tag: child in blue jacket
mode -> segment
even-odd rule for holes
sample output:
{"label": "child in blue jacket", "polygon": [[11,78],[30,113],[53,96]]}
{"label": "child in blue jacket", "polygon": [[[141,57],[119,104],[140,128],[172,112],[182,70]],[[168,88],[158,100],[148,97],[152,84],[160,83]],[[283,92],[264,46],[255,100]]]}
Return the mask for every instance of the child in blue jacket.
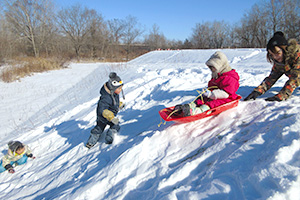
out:
{"label": "child in blue jacket", "polygon": [[0,162],[0,173],[6,171],[6,170],[10,173],[15,173],[14,166],[19,165],[25,164],[27,161],[28,156],[30,158],[35,159],[35,158],[32,154],[30,148],[26,145],[18,141],[10,141],[8,144],[8,153],[4,156]]}
{"label": "child in blue jacket", "polygon": [[106,135],[105,140],[107,144],[111,144],[113,142],[114,136],[120,129],[119,122],[118,118],[116,116],[119,110],[119,109],[123,107],[123,103],[119,99],[119,95],[122,91],[123,83],[119,76],[115,72],[111,72],[109,76],[109,80],[103,85],[100,91],[101,96],[98,102],[97,109],[97,124],[92,130],[89,138],[86,144],[86,147],[89,148],[93,147],[98,141],[106,126],[111,126],[108,130]]}

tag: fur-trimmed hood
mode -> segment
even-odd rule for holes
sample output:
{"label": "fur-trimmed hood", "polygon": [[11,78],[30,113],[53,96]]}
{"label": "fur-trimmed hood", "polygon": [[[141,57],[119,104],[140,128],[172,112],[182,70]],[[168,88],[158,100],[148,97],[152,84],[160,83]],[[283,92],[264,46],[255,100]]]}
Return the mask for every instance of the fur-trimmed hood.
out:
{"label": "fur-trimmed hood", "polygon": [[291,39],[287,42],[289,43],[286,49],[286,54],[285,63],[288,64],[292,65],[296,58],[299,57],[300,51],[300,45],[298,44],[296,39]]}
{"label": "fur-trimmed hood", "polygon": [[212,72],[212,76],[215,80],[218,76],[218,74],[222,74],[231,71],[232,69],[229,64],[228,60],[226,56],[223,52],[219,51],[217,51],[206,61],[206,65],[208,66],[212,66],[217,70],[214,72]]}

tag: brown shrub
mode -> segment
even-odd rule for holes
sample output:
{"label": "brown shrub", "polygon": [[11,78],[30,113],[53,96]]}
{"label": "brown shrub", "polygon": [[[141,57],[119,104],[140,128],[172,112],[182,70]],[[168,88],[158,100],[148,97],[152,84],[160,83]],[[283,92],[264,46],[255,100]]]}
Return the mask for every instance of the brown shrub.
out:
{"label": "brown shrub", "polygon": [[18,58],[7,64],[10,66],[3,70],[1,74],[0,73],[0,78],[5,82],[12,82],[18,80],[23,77],[32,75],[34,73],[39,73],[51,70],[55,70],[60,69],[65,67],[65,60],[56,58],[38,58],[29,57],[25,58]]}

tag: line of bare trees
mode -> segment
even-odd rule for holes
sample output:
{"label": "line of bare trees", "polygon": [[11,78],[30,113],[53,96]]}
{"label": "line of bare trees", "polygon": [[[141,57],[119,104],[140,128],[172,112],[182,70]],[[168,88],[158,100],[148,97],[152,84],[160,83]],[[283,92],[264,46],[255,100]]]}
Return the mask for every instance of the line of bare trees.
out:
{"label": "line of bare trees", "polygon": [[249,48],[261,48],[266,46],[266,44],[275,31],[279,30],[284,32],[288,38],[293,38],[300,39],[300,0],[265,0],[253,6],[250,11],[246,12],[238,24],[234,25],[230,25],[223,21],[208,22],[196,24],[196,26],[193,30],[192,36],[190,40],[192,43],[193,48],[232,48],[236,47]]}
{"label": "line of bare trees", "polygon": [[101,15],[96,10],[85,8],[78,4],[67,8],[63,8],[56,12],[52,0],[2,0],[0,20],[0,37],[1,59],[23,55],[36,57],[45,56],[62,56],[72,58],[76,58],[85,57],[97,59],[101,58],[115,58],[121,55],[129,57],[131,53],[131,46],[135,43],[137,38],[144,32],[136,17],[129,16],[124,19],[116,19],[105,21]]}
{"label": "line of bare trees", "polygon": [[295,38],[300,39],[300,0],[266,0],[254,5],[249,11],[245,13],[240,22],[234,25],[221,21],[197,23],[193,29],[191,36],[184,41],[180,41],[168,40],[160,30],[158,25],[154,24],[148,34],[143,35],[145,30],[135,17],[129,16],[124,19],[117,19],[105,20],[100,13],[93,9],[89,9],[77,4],[67,8],[63,8],[57,11],[52,0],[2,0],[0,7],[0,59],[2,62],[8,59],[20,56],[46,57],[61,56],[65,58],[81,58],[115,60],[122,58],[129,59],[147,51],[162,48],[188,48],[210,48],[265,47],[268,40],[276,30],[280,30],[284,32],[288,38]]}

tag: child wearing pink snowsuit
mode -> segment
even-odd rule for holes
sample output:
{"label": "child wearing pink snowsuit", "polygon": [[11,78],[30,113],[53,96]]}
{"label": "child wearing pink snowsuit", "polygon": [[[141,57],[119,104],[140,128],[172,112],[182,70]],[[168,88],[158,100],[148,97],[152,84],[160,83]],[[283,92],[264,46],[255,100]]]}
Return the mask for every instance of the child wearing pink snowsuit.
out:
{"label": "child wearing pink snowsuit", "polygon": [[203,104],[202,99],[197,99],[195,102],[196,106],[198,107],[204,104],[207,105],[211,109],[231,101],[235,100],[238,96],[236,93],[239,87],[239,76],[237,72],[229,66],[228,60],[225,54],[219,51],[217,51],[207,60],[206,65],[211,69],[212,73],[212,79],[209,81],[208,86],[209,90],[204,93],[205,99]]}
{"label": "child wearing pink snowsuit", "polygon": [[200,97],[194,101],[188,104],[180,105],[175,106],[176,113],[180,115],[181,113],[185,116],[189,116],[198,114],[226,103],[235,100],[238,96],[236,93],[239,87],[239,76],[237,72],[229,66],[228,60],[225,54],[219,51],[217,51],[207,60],[206,64],[212,72],[212,77],[208,84],[208,90],[203,94],[203,98]]}

